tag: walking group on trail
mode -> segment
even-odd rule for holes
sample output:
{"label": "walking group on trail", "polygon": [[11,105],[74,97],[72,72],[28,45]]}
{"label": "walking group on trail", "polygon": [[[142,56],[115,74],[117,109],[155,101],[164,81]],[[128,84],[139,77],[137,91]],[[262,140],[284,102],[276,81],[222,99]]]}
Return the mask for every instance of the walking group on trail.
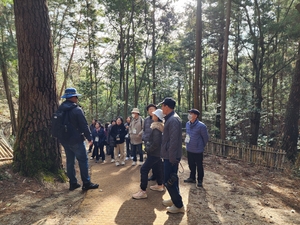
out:
{"label": "walking group on trail", "polygon": [[[66,163],[67,175],[69,179],[69,190],[72,191],[81,187],[76,177],[75,166],[75,158],[77,159],[79,166],[82,183],[82,190],[96,189],[100,185],[92,183],[88,172],[88,153],[91,154],[90,159],[98,163],[100,159],[103,164],[107,162],[106,155],[110,155],[111,159],[110,162],[115,164],[115,166],[125,166],[126,161],[132,160],[131,166],[141,165],[140,172],[140,190],[132,195],[132,199],[147,199],[147,188],[149,180],[156,180],[156,184],[149,187],[152,191],[164,192],[166,188],[171,198],[163,201],[162,204],[167,207],[166,210],[170,213],[184,213],[185,209],[180,192],[179,186],[178,169],[182,155],[182,120],[175,111],[176,101],[172,98],[167,96],[159,105],[149,104],[146,108],[149,116],[143,119],[138,108],[133,108],[131,112],[131,117],[127,117],[125,122],[120,116],[103,126],[98,120],[94,119],[91,125],[89,126],[82,110],[78,104],[78,98],[82,94],[78,94],[75,88],[67,88],[62,98],[66,99],[54,114],[52,120],[52,135],[58,139],[64,148],[66,155]],[[188,121],[186,124],[186,136],[185,140],[190,176],[183,182],[188,183],[196,183],[196,187],[201,188],[203,184],[204,171],[203,168],[203,151],[209,137],[206,125],[198,119],[200,112],[196,109],[192,109],[188,111]],[[89,144],[87,153],[85,144],[87,140]],[[144,161],[144,151],[147,153]],[[149,173],[152,169],[151,176],[148,178]],[[161,105],[161,109],[157,108]]]}

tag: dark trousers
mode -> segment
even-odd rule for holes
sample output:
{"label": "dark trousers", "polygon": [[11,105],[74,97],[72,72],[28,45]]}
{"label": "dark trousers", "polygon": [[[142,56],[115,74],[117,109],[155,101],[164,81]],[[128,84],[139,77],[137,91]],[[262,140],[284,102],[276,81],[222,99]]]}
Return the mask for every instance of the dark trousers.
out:
{"label": "dark trousers", "polygon": [[164,184],[163,183],[163,172],[162,161],[160,157],[150,156],[148,155],[146,160],[142,166],[140,170],[141,176],[141,183],[140,185],[141,189],[145,191],[147,187],[148,183],[148,174],[151,169],[152,169],[153,173],[155,170],[157,184],[160,185]]}
{"label": "dark trousers", "polygon": [[131,149],[133,156],[132,154],[133,158],[133,161],[136,162],[137,160],[137,154],[139,154],[140,160],[140,162],[143,162],[143,157],[142,144],[138,144],[136,145],[131,144]]}
{"label": "dark trousers", "polygon": [[[179,182],[178,178],[175,182],[174,181],[172,186],[167,185],[168,181],[174,173],[175,174],[177,175],[178,171],[178,164],[171,164],[169,160],[170,159],[164,159],[164,182],[165,186],[167,189],[173,203],[177,208],[179,208],[183,207],[182,197],[181,197],[179,189]],[[180,162],[180,159],[176,159],[179,160]]]}
{"label": "dark trousers", "polygon": [[99,158],[100,156],[103,162],[105,159],[104,147],[104,143],[100,143],[102,144],[99,144],[100,153]]}
{"label": "dark trousers", "polygon": [[198,182],[202,182],[203,180],[204,175],[203,162],[203,153],[195,153],[187,152],[188,159],[188,163],[190,171],[190,178],[196,180],[196,172],[197,170],[198,179],[197,177]]}
{"label": "dark trousers", "polygon": [[124,139],[126,140],[126,157],[130,158],[129,157],[131,156],[130,147],[130,139],[128,138]]}
{"label": "dark trousers", "polygon": [[114,147],[113,146],[109,146],[110,151],[111,159],[114,159]]}
{"label": "dark trousers", "polygon": [[90,153],[91,152],[93,148],[93,144],[92,143],[89,147],[88,153],[89,152]]}
{"label": "dark trousers", "polygon": [[95,156],[97,161],[98,159],[99,161],[99,147],[97,143],[93,143],[95,144],[92,146],[94,146],[92,154],[93,159]]}

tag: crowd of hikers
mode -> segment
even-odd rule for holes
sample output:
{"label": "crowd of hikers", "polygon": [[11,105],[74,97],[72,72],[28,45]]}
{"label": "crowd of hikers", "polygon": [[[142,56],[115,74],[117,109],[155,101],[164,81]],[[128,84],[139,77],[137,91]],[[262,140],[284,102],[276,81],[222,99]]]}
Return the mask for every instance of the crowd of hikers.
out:
{"label": "crowd of hikers", "polygon": [[[156,184],[149,187],[151,190],[162,192],[167,190],[171,198],[162,202],[163,205],[167,207],[167,212],[174,213],[184,213],[185,211],[183,202],[179,190],[178,168],[182,157],[182,121],[174,109],[177,102],[172,98],[167,96],[159,105],[151,104],[147,105],[146,109],[148,113],[147,117],[143,119],[138,108],[133,108],[131,112],[131,116],[128,116],[125,121],[120,117],[103,124],[98,120],[94,119],[89,127],[82,110],[77,104],[79,95],[75,88],[67,88],[62,98],[67,99],[61,105],[58,110],[63,111],[68,115],[68,124],[72,125],[70,138],[58,138],[65,150],[67,161],[67,174],[69,178],[70,186],[69,190],[75,190],[81,186],[77,181],[74,165],[76,157],[79,164],[80,172],[83,183],[82,189],[86,190],[98,188],[100,186],[91,182],[88,173],[88,163],[86,148],[84,139],[89,142],[88,151],[90,155],[90,160],[104,164],[108,162],[107,157],[117,166],[123,166],[127,163],[131,162],[131,166],[141,165],[140,172],[140,190],[132,195],[132,199],[147,199],[147,193],[146,191],[149,180],[156,180]],[[190,183],[196,183],[196,187],[201,188],[204,176],[203,163],[203,154],[204,148],[209,138],[206,125],[198,120],[200,113],[197,109],[192,109],[188,111],[188,121],[186,124],[186,137],[184,141],[186,145],[188,162],[190,171],[190,176],[183,182]],[[65,123],[63,130],[68,126]],[[151,170],[151,176],[148,177]]]}

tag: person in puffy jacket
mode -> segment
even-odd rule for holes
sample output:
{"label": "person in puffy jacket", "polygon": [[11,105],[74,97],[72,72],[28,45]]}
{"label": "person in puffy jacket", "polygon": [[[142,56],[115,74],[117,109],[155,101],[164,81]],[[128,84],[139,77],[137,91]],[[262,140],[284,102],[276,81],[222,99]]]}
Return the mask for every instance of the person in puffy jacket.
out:
{"label": "person in puffy jacket", "polygon": [[[123,118],[122,117],[118,117],[116,120],[116,124],[112,127],[110,134],[113,139],[114,139],[115,143],[114,151],[115,161],[116,166],[122,165],[125,165],[125,135],[127,134],[126,129],[123,122]],[[120,157],[119,155],[120,153]]]}
{"label": "person in puffy jacket", "polygon": [[[103,158],[102,159],[102,163],[105,163],[104,145],[104,144],[106,137],[104,129],[101,125],[99,121],[95,122],[95,127],[93,131],[92,130],[93,143],[94,147],[93,152],[91,158],[91,159],[95,159],[93,158],[96,157],[96,163],[99,162],[99,157]],[[100,149],[100,153],[99,155],[99,151]]]}
{"label": "person in puffy jacket", "polygon": [[111,124],[108,126],[107,131],[107,138],[106,136],[107,140],[108,148],[107,147],[108,151],[107,154],[110,155],[111,155],[111,163],[114,163],[115,162],[114,157],[114,151],[115,143],[114,139],[111,135],[111,131],[112,127],[116,124],[116,120],[112,119],[114,120],[111,120]]}
{"label": "person in puffy jacket", "polygon": [[[144,119],[144,126],[143,130],[142,139],[144,143],[144,145],[149,141],[150,135],[152,131],[152,129],[150,127],[153,121],[152,117],[155,110],[157,110],[157,106],[154,104],[148,104],[146,108],[147,111],[149,116],[148,117]],[[155,173],[154,175],[152,170],[152,175],[148,178],[149,182],[151,180],[156,180],[156,178]]]}
{"label": "person in puffy jacket", "polygon": [[86,150],[84,143],[84,137],[88,140],[90,145],[92,144],[92,135],[82,109],[77,105],[78,101],[78,97],[82,94],[78,94],[75,88],[67,88],[64,94],[61,98],[67,99],[59,106],[59,110],[66,111],[72,109],[68,112],[69,120],[70,124],[75,128],[72,131],[72,136],[67,140],[59,140],[64,148],[66,154],[67,172],[67,177],[68,175],[70,185],[69,190],[75,190],[81,186],[77,181],[75,169],[75,157],[79,164],[80,171],[81,175],[81,179],[83,183],[82,190],[86,190],[98,188],[100,185],[92,183],[88,171],[88,158]]}
{"label": "person in puffy jacket", "polygon": [[181,195],[179,189],[178,166],[182,156],[182,130],[181,119],[178,115],[174,110],[176,103],[174,99],[170,97],[166,97],[161,104],[161,108],[163,112],[165,121],[161,150],[161,156],[164,161],[164,184],[168,191],[171,199],[162,201],[163,205],[167,206],[167,211],[171,213],[184,213],[185,211]]}
{"label": "person in puffy jacket", "polygon": [[190,171],[190,175],[188,179],[184,180],[184,182],[189,183],[196,183],[196,168],[197,170],[198,177],[197,180],[197,187],[202,187],[203,179],[204,175],[203,162],[203,155],[204,149],[208,141],[209,137],[206,125],[198,120],[200,113],[197,109],[189,109],[188,120],[189,120],[186,124],[186,136],[185,140],[187,152],[188,162],[189,167]]}
{"label": "person in puffy jacket", "polygon": [[140,170],[141,176],[140,190],[136,193],[131,196],[135,199],[142,199],[147,198],[146,190],[148,183],[148,174],[151,169],[156,176],[157,185],[150,186],[150,190],[159,191],[164,191],[163,182],[163,171],[162,160],[160,157],[161,146],[162,140],[162,135],[164,127],[163,120],[163,114],[161,109],[157,109],[157,110],[153,112],[152,117],[153,121],[150,127],[151,131],[148,141],[144,144],[146,145],[145,150],[147,153],[147,157],[145,162],[142,166]]}

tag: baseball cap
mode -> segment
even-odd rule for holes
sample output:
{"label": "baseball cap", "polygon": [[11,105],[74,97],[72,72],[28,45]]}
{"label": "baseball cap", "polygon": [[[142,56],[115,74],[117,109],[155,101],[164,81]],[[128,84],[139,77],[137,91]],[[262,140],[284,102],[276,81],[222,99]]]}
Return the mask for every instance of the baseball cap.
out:
{"label": "baseball cap", "polygon": [[158,105],[163,104],[168,106],[169,108],[174,109],[175,108],[176,102],[172,97],[166,97],[163,101],[158,104]]}

